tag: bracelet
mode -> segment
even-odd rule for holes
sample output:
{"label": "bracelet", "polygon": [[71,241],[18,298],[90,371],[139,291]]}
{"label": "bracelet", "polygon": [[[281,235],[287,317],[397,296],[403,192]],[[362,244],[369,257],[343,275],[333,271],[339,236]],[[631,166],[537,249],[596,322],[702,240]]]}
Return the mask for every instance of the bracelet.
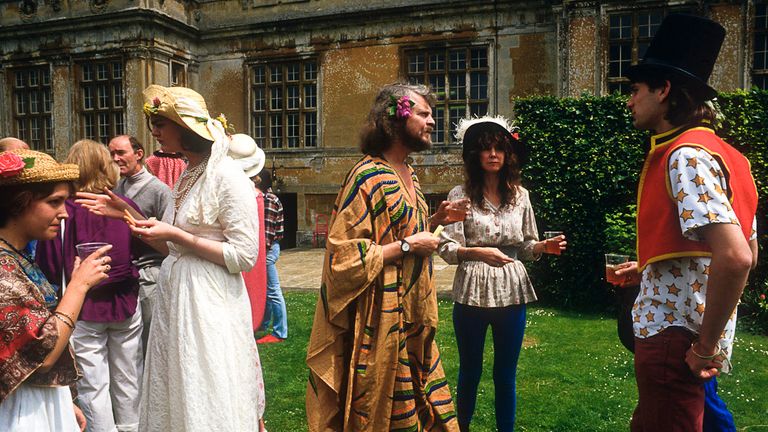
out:
{"label": "bracelet", "polygon": [[67,318],[69,321],[69,322],[74,324],[75,322],[74,318],[69,314],[62,311],[57,310],[53,313],[58,314],[60,314]]}
{"label": "bracelet", "polygon": [[54,317],[63,323],[67,326],[73,331],[74,331],[74,325],[68,321],[60,315],[58,313],[54,312]]}
{"label": "bracelet", "polygon": [[722,354],[722,348],[718,342],[717,346],[717,351],[713,354],[708,356],[704,356],[697,353],[693,348],[696,342],[695,340],[690,347],[690,351],[697,357],[704,360],[711,360],[717,357]]}
{"label": "bracelet", "polygon": [[63,312],[58,311],[54,311],[54,316],[62,322],[66,324],[70,329],[74,330],[75,326],[75,323],[69,315]]}

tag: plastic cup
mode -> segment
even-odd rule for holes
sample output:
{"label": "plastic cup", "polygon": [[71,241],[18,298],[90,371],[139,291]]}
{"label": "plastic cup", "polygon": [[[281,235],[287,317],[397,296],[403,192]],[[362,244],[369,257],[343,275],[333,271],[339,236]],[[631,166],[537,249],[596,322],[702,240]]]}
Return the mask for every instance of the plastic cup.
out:
{"label": "plastic cup", "polygon": [[94,252],[99,249],[105,246],[109,245],[109,243],[99,242],[91,242],[78,244],[76,246],[77,253],[81,260],[84,260]]}
{"label": "plastic cup", "polygon": [[545,253],[549,254],[560,255],[561,251],[559,241],[554,239],[564,233],[561,231],[544,231],[545,245]]}
{"label": "plastic cup", "polygon": [[451,221],[458,222],[465,221],[469,204],[467,199],[463,199],[459,200],[451,201],[451,205],[448,210],[448,216]]}
{"label": "plastic cup", "polygon": [[622,277],[616,275],[615,272],[618,266],[629,261],[629,255],[613,254],[605,254],[606,266],[606,280],[610,283],[614,285],[620,285],[625,282],[626,278]]}

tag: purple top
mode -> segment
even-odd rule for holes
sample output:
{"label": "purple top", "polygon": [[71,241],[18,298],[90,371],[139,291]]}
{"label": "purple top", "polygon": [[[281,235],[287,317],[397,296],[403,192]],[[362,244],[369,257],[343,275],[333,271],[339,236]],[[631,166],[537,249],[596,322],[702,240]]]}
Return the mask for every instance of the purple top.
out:
{"label": "purple top", "polygon": [[[105,242],[114,245],[108,254],[112,259],[108,278],[88,292],[79,317],[80,320],[98,322],[114,322],[126,320],[135,313],[138,299],[138,271],[132,260],[142,253],[143,242],[133,240],[130,229],[124,221],[95,215],[72,200],[67,200],[66,207],[69,217],[65,222],[64,239],[64,248],[60,234],[53,240],[39,242],[35,259],[50,282],[59,285],[62,279],[61,271],[63,262],[67,281],[71,280],[71,276],[75,258],[77,254],[75,245],[90,242]],[[139,212],[137,205],[127,197],[120,197]]]}

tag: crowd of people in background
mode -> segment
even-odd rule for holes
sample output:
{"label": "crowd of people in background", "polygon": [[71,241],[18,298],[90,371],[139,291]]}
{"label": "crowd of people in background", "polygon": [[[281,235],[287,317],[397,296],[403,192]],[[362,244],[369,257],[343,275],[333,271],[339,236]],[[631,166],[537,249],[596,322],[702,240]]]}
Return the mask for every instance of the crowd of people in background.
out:
{"label": "crowd of people in background", "polygon": [[[233,133],[224,116],[212,116],[202,96],[189,88],[152,85],[144,90],[144,114],[160,149],[151,154],[134,136],[118,135],[105,144],[86,139],[74,143],[62,164],[15,138],[0,138],[0,329],[0,431],[265,431],[265,390],[258,344],[279,343],[288,339],[288,313],[276,267],[284,234],[283,206],[272,189],[272,174],[264,171],[264,153],[251,137]],[[361,158],[342,182],[329,226],[322,280],[306,357],[310,373],[304,402],[310,431],[402,430],[469,431],[475,409],[488,327],[493,337],[496,427],[500,431],[514,431],[517,400],[516,375],[526,324],[526,307],[538,298],[523,262],[566,251],[566,236],[561,233],[540,241],[529,191],[520,182],[529,154],[519,128],[502,115],[460,120],[455,135],[462,144],[464,177],[432,215],[409,157],[432,146],[434,93],[425,85],[394,83],[379,90],[360,134]],[[715,376],[729,370],[735,330],[735,309],[748,274],[757,262],[755,214],[757,199],[747,160],[713,133],[714,109],[707,102],[717,94],[707,83],[726,32],[712,20],[672,14],[664,20],[640,64],[628,71],[633,88],[628,103],[635,127],[654,132],[638,195],[638,260],[619,266],[620,287],[638,289],[620,322],[634,333],[622,339],[634,353],[639,400],[630,425],[633,432],[734,430],[732,417],[717,394]],[[438,318],[431,259],[435,253],[457,268],[453,285],[453,325],[459,357],[455,407],[435,338]]]}

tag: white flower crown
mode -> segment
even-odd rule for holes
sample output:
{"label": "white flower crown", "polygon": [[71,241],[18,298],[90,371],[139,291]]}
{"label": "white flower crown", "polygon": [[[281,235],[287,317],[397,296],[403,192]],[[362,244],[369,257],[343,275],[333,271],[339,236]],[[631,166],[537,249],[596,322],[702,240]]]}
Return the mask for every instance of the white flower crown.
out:
{"label": "white flower crown", "polygon": [[481,123],[490,122],[498,124],[511,134],[520,129],[510,121],[501,115],[497,116],[491,116],[487,115],[482,117],[477,117],[468,119],[464,118],[460,120],[457,126],[455,137],[458,141],[463,142],[463,139],[466,132],[470,127]]}

